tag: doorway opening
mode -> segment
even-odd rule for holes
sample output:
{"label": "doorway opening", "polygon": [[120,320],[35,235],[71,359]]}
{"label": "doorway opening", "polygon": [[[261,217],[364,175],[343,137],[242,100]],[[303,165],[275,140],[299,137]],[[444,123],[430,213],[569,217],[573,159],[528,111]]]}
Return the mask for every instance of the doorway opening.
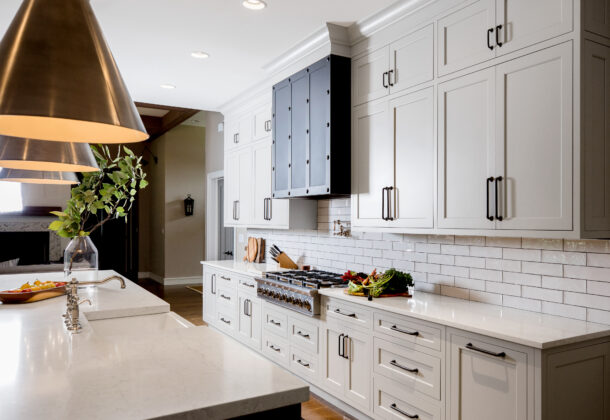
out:
{"label": "doorway opening", "polygon": [[206,260],[229,260],[233,259],[234,242],[234,228],[224,226],[224,176],[223,171],[219,171],[208,174],[207,179],[207,198],[206,237]]}

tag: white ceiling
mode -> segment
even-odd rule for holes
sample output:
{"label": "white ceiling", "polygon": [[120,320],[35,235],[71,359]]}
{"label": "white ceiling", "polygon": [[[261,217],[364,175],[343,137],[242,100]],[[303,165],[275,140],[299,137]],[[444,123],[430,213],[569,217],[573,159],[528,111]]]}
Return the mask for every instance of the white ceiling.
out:
{"label": "white ceiling", "polygon": [[[90,0],[134,101],[198,109],[214,110],[264,77],[263,66],[329,22],[347,25],[371,15],[395,2],[397,0],[265,0],[269,6],[261,11],[248,10],[241,5],[243,0]],[[0,5],[0,35],[4,33],[21,2],[20,0],[1,0]],[[205,51],[211,55],[208,59],[194,59],[189,54],[194,51]],[[174,90],[160,89],[159,84],[171,84],[177,86]]]}

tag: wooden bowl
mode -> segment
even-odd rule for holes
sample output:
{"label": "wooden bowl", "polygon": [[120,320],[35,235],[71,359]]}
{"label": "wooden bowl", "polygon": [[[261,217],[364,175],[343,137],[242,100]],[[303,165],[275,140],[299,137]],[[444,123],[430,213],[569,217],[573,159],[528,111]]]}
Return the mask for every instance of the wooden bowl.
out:
{"label": "wooden bowl", "polygon": [[60,296],[64,295],[66,292],[66,286],[64,285],[58,287],[36,291],[28,292],[8,292],[6,291],[0,292],[0,300],[3,304],[26,303],[35,302]]}

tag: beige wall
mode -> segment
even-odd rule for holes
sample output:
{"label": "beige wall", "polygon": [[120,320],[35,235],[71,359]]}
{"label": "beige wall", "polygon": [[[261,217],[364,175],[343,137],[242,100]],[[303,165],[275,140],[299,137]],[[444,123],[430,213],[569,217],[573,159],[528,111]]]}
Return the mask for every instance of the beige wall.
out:
{"label": "beige wall", "polygon": [[215,112],[207,112],[205,121],[206,131],[206,135],[205,148],[206,152],[205,163],[205,170],[206,174],[217,171],[222,170],[224,166],[224,132],[218,132],[218,124],[223,123],[224,117],[221,113]]}
{"label": "beige wall", "polygon": [[[200,126],[180,125],[149,144],[149,148],[158,159],[157,164],[149,153],[144,153],[145,158],[149,161],[145,168],[150,186],[140,194],[140,272],[150,272],[163,279],[181,279],[189,277],[201,277],[201,267],[199,263],[204,258],[205,155],[206,129]],[[184,216],[184,199],[188,193],[195,201],[194,216]]]}

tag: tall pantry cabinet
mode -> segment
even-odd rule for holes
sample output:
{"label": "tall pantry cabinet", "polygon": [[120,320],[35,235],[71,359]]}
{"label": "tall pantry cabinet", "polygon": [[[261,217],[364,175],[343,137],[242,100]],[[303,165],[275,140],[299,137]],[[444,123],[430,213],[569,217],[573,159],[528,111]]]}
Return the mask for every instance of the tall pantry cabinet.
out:
{"label": "tall pantry cabinet", "polygon": [[[610,183],[610,151],[608,141],[608,31],[610,8],[607,0],[580,1],[576,0],[480,0],[448,3],[447,9],[428,7],[387,29],[387,33],[353,46],[352,112],[352,223],[354,230],[378,229],[409,233],[463,234],[568,238],[609,237],[610,231]],[[404,49],[399,55],[393,47],[401,41],[400,33],[426,44],[431,54],[423,54],[424,48]],[[399,75],[418,68],[422,77],[409,77],[411,84],[396,90]]]}

